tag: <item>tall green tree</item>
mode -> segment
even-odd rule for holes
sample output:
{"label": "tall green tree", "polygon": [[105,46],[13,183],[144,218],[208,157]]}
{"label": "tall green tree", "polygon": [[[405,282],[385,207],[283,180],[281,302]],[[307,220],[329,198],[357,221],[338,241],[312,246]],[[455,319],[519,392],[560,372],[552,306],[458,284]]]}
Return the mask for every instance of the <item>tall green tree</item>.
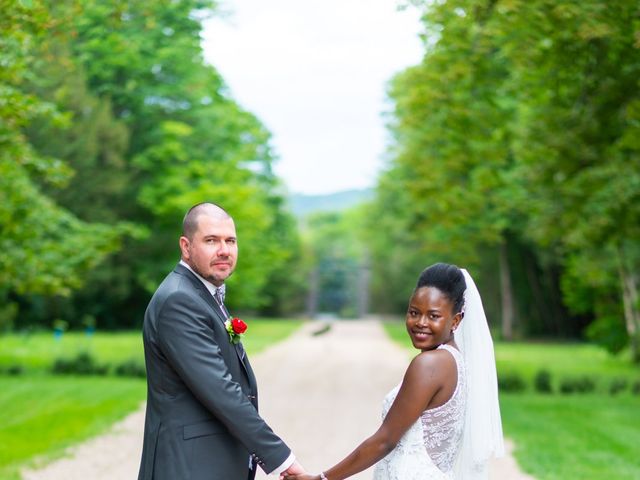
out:
{"label": "tall green tree", "polygon": [[[513,44],[504,49],[512,64],[520,89],[528,94],[519,97],[519,139],[514,144],[518,164],[514,175],[519,185],[526,189],[527,234],[541,245],[554,248],[562,258],[566,269],[563,283],[567,304],[578,312],[593,311],[597,319],[595,333],[625,324],[635,361],[640,362],[640,304],[638,298],[638,279],[640,243],[640,122],[640,78],[639,5],[632,1],[620,1],[606,4],[598,1],[564,2],[537,1],[518,3],[504,9],[502,23]],[[578,293],[587,290],[588,295]]]}
{"label": "tall green tree", "polygon": [[[506,334],[509,322],[503,322],[509,309],[523,312],[522,303],[542,304],[562,322],[584,325],[584,316],[597,319],[590,330],[595,336],[624,324],[636,359],[638,355],[638,177],[637,128],[638,100],[638,4],[628,0],[609,5],[598,1],[535,1],[483,2],[470,0],[440,2],[412,2],[423,11],[425,54],[422,62],[395,77],[389,94],[395,102],[391,125],[395,140],[390,153],[392,161],[379,186],[380,207],[388,224],[399,226],[406,236],[403,245],[413,248],[411,254],[399,254],[406,263],[417,252],[470,265],[485,265],[493,257],[501,268],[487,279],[501,285],[503,328]],[[563,303],[575,313],[570,317],[557,306],[558,270],[561,276]],[[530,257],[532,251],[535,261],[525,268],[517,267],[521,257]],[[390,257],[382,245],[379,249],[381,263]],[[625,343],[616,340],[617,349]]]}
{"label": "tall green tree", "polygon": [[32,2],[4,1],[0,6],[3,12],[0,22],[0,49],[3,67],[0,74],[0,225],[2,229],[0,261],[3,288],[24,292],[68,293],[82,283],[82,274],[97,264],[118,245],[119,232],[104,225],[83,222],[46,196],[39,187],[42,182],[60,187],[73,175],[71,170],[57,158],[41,155],[28,140],[25,130],[36,121],[65,122],[53,105],[26,91],[24,85],[31,74],[38,43],[44,35],[50,18],[40,2]]}
{"label": "tall green tree", "polygon": [[[201,19],[213,13],[215,2],[202,0],[111,2],[66,0],[49,4],[56,22],[48,55],[61,53],[72,63],[59,69],[44,60],[43,70],[60,74],[57,82],[38,82],[36,86],[45,89],[74,114],[74,131],[68,134],[78,139],[77,151],[71,151],[71,141],[48,142],[46,136],[33,131],[34,137],[43,138],[42,149],[65,148],[78,181],[69,185],[64,200],[90,216],[126,220],[148,234],[128,240],[123,249],[110,259],[108,267],[94,273],[90,287],[75,297],[75,311],[91,309],[110,324],[135,325],[140,320],[149,295],[178,258],[177,240],[183,214],[192,204],[206,200],[216,201],[228,209],[238,224],[242,254],[237,277],[241,279],[228,301],[251,308],[260,308],[284,295],[288,284],[269,285],[273,275],[285,280],[297,247],[296,230],[284,207],[282,187],[270,168],[274,159],[269,146],[269,135],[259,121],[230,98],[223,80],[214,68],[204,63],[200,41]],[[82,96],[64,96],[69,91],[83,92]],[[84,178],[94,179],[88,189]]]}
{"label": "tall green tree", "polygon": [[[390,95],[395,103],[390,128],[396,139],[392,151],[394,162],[392,167],[402,179],[401,183],[387,182],[382,186],[392,186],[396,195],[409,196],[409,201],[405,201],[405,213],[411,220],[404,228],[419,238],[418,251],[426,258],[454,261],[471,269],[486,262],[485,253],[489,248],[497,251],[494,270],[499,272],[502,303],[501,313],[503,336],[512,338],[515,304],[509,263],[506,258],[510,242],[518,228],[518,220],[505,198],[510,187],[505,176],[513,162],[510,141],[512,134],[508,125],[514,114],[514,100],[507,88],[509,76],[508,64],[502,56],[495,54],[493,14],[493,5],[479,2],[447,2],[428,6],[423,17],[426,29],[426,52],[422,63],[399,74],[391,84]],[[464,10],[472,5],[476,7],[471,11]]]}

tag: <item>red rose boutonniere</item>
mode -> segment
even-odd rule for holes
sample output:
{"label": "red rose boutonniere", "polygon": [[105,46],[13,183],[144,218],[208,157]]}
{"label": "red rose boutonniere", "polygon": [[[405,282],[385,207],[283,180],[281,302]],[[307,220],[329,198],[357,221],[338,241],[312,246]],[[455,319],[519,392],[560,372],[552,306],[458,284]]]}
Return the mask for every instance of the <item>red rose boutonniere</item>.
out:
{"label": "red rose boutonniere", "polygon": [[241,340],[248,327],[246,323],[242,320],[234,317],[235,318],[229,319],[225,322],[225,326],[230,338],[230,342],[234,344],[238,344]]}

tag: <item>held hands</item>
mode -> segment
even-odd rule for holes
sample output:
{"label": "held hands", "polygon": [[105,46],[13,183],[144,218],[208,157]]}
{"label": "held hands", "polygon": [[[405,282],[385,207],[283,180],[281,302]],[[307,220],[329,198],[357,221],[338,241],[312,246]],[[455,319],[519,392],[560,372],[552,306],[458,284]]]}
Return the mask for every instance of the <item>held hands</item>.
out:
{"label": "held hands", "polygon": [[321,479],[320,475],[302,474],[299,474],[295,475],[286,475],[284,476],[284,480],[319,480]]}
{"label": "held hands", "polygon": [[305,474],[305,470],[304,469],[297,460],[286,470],[280,474],[279,480],[288,479],[295,479],[299,476]]}

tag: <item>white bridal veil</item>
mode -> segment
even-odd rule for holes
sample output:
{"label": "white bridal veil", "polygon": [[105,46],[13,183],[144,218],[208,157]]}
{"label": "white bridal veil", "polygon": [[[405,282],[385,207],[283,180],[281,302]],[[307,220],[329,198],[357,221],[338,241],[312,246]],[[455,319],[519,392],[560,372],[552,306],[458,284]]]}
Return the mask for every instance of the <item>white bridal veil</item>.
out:
{"label": "white bridal veil", "polygon": [[467,400],[462,445],[455,466],[455,478],[467,480],[484,480],[488,478],[487,464],[491,456],[504,456],[504,446],[498,395],[496,367],[493,344],[479,291],[469,273],[462,269],[466,283],[464,318],[455,333],[455,340],[464,357],[467,374]]}

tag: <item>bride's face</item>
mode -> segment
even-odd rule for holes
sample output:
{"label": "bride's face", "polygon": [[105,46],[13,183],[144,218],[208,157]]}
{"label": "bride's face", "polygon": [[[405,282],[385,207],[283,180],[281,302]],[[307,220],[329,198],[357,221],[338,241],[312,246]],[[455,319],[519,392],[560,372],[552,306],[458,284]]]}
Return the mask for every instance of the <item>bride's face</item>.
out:
{"label": "bride's face", "polygon": [[461,317],[460,313],[454,314],[453,302],[440,290],[434,287],[421,287],[415,291],[409,302],[406,318],[406,327],[414,347],[423,351],[432,350],[442,344],[453,340],[453,332],[460,322]]}

